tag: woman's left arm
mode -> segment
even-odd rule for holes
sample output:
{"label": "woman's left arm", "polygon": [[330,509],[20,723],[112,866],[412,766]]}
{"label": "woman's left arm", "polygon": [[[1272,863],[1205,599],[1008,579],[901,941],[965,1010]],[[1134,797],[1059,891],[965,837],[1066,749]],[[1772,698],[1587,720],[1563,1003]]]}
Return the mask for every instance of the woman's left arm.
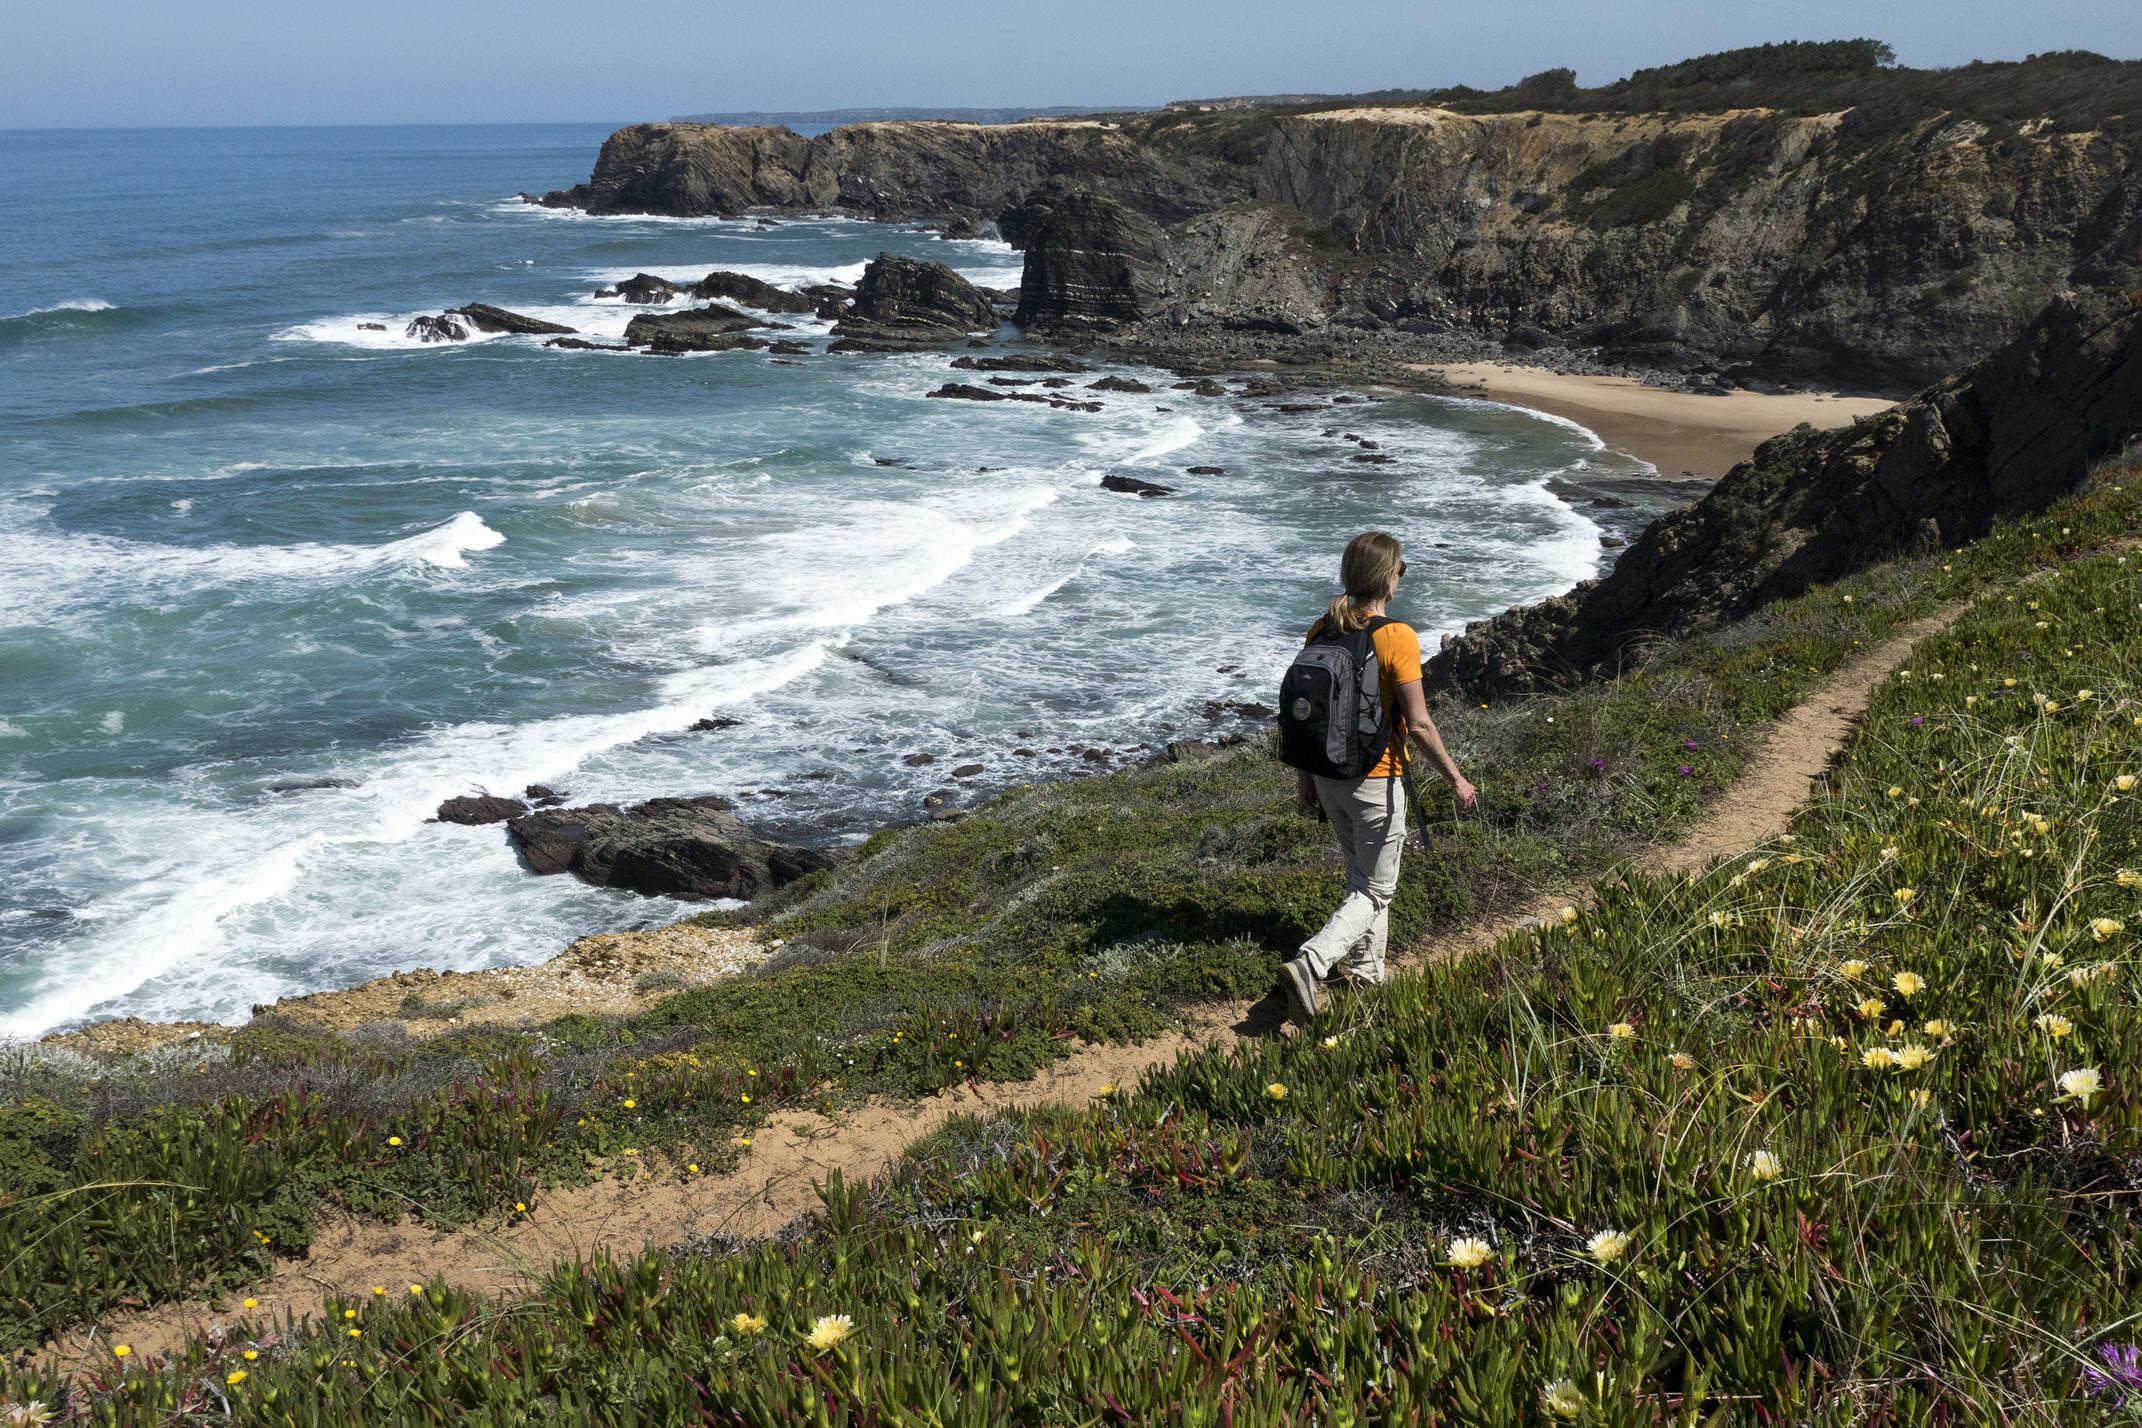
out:
{"label": "woman's left arm", "polygon": [[1470,809],[1476,800],[1476,789],[1461,773],[1447,750],[1427,708],[1421,681],[1417,679],[1398,685],[1395,693],[1411,739],[1420,745],[1437,771],[1450,782],[1461,810]]}

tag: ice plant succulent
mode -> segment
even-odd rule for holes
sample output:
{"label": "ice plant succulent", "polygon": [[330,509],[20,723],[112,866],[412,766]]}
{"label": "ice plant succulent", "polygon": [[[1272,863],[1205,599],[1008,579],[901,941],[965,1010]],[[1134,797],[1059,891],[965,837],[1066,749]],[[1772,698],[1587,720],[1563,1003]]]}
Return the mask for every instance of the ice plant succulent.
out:
{"label": "ice plant succulent", "polygon": [[1624,1255],[1631,1245],[1631,1237],[1625,1232],[1615,1229],[1606,1229],[1594,1234],[1586,1243],[1586,1252],[1596,1262],[1602,1265],[1613,1263]]}
{"label": "ice plant succulent", "polygon": [[2057,1081],[2064,1098],[2073,1099],[2086,1108],[2094,1097],[2102,1090],[2103,1084],[2101,1074],[2096,1068],[2078,1068],[2063,1073]]}

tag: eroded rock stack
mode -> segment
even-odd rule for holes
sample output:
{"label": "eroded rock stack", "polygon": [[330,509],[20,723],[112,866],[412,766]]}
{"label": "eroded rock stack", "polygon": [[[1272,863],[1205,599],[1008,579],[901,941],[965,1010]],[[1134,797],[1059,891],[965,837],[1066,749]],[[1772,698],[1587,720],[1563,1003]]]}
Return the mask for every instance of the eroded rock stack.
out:
{"label": "eroded rock stack", "polygon": [[895,352],[939,347],[1000,325],[991,297],[944,265],[885,253],[867,265],[848,311],[835,326],[832,351]]}

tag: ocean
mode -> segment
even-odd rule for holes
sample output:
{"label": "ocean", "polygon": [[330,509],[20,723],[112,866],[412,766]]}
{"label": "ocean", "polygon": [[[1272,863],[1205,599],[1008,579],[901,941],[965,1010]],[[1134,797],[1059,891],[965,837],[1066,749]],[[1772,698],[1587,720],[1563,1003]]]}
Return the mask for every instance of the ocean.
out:
{"label": "ocean", "polygon": [[[1407,540],[1411,573],[1396,607],[1425,638],[1597,573],[1600,528],[1547,490],[1550,477],[1629,468],[1581,427],[1489,403],[1411,395],[1306,414],[1168,389],[1169,374],[1113,365],[1156,391],[1100,395],[1101,413],[927,399],[952,355],[650,358],[552,349],[517,335],[428,347],[402,335],[410,317],[480,300],[615,339],[634,311],[593,292],[640,270],[686,279],[729,268],[789,286],[855,278],[880,250],[936,259],[989,286],[1016,285],[1020,258],[1003,244],[852,221],[595,219],[513,199],[585,177],[606,125],[0,133],[0,594],[0,1036],[22,1037],[105,1016],[239,1020],[254,1004],[416,966],[467,969],[542,961],[584,933],[664,923],[691,908],[524,873],[500,830],[427,822],[443,797],[546,782],[575,802],[721,792],[769,836],[836,844],[918,816],[933,791],[970,803],[1008,785],[1091,770],[1074,745],[1123,757],[1241,726],[1207,704],[1270,698],[1291,645],[1333,591],[1339,547],[1360,528],[1389,527]],[[1177,488],[1163,500],[1102,491],[1111,471]],[[1355,463],[1349,434],[1377,442],[1390,463]],[[789,333],[822,348],[823,322]]]}

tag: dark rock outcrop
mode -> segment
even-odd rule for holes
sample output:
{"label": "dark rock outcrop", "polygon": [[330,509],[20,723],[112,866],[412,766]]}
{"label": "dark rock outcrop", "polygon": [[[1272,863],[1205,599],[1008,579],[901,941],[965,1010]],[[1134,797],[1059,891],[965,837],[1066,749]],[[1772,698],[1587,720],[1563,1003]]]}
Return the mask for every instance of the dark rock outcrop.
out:
{"label": "dark rock outcrop", "polygon": [[1133,495],[1143,498],[1161,497],[1174,494],[1174,488],[1115,473],[1110,473],[1103,476],[1099,484],[1101,488],[1108,491]]}
{"label": "dark rock outcrop", "polygon": [[691,287],[690,294],[699,299],[728,299],[762,311],[784,313],[814,313],[820,304],[818,299],[800,292],[792,292],[748,275],[729,271],[718,271],[709,274]]}
{"label": "dark rock outcrop", "polygon": [[1014,353],[981,357],[963,355],[949,364],[956,369],[1004,372],[1008,371],[1046,373],[1086,373],[1094,370],[1090,366],[1073,358],[1055,354],[1027,353]]}
{"label": "dark rock outcrop", "polygon": [[431,821],[467,826],[476,826],[505,822],[529,811],[528,804],[519,799],[484,794],[453,797],[441,802]]}
{"label": "dark rock outcrop", "polygon": [[689,292],[691,288],[654,275],[643,272],[621,282],[615,287],[598,289],[594,295],[599,298],[620,298],[629,305],[659,305]]}
{"label": "dark rock outcrop", "polygon": [[549,338],[543,345],[550,347],[572,350],[623,352],[631,350],[628,344],[615,344],[603,343],[575,337]]}
{"label": "dark rock outcrop", "polygon": [[826,854],[762,840],[728,811],[733,805],[719,797],[661,798],[626,808],[603,804],[538,810],[513,818],[506,827],[528,868],[539,874],[570,872],[591,884],[684,899],[751,898],[831,864]]}
{"label": "dark rock outcrop", "polygon": [[996,328],[999,319],[988,297],[945,265],[883,253],[867,265],[849,309],[836,326],[831,351],[908,351],[940,346],[965,338],[970,332]]}
{"label": "dark rock outcrop", "polygon": [[427,344],[442,342],[461,342],[467,340],[468,332],[463,325],[445,316],[420,315],[409,322],[405,329],[405,336],[416,339]]}
{"label": "dark rock outcrop", "polygon": [[628,346],[645,346],[658,353],[675,353],[730,350],[741,347],[766,347],[765,340],[739,335],[765,325],[758,319],[719,304],[672,313],[636,315],[628,325],[625,336]]}
{"label": "dark rock outcrop", "polygon": [[1983,535],[1997,516],[2040,508],[2082,485],[2096,462],[2142,439],[2142,296],[2114,290],[2059,296],[1995,354],[1882,413],[1831,433],[1802,428],[1765,443],[1701,499],[1658,519],[1622,554],[1612,574],[1537,605],[1518,607],[1448,639],[1427,668],[1430,687],[1478,695],[1546,686],[1613,667],[1649,638],[1698,632],[1915,546],[1955,546]]}
{"label": "dark rock outcrop", "polygon": [[1154,390],[1151,386],[1143,382],[1132,379],[1114,376],[1108,376],[1088,384],[1089,390],[1135,394],[1148,394]]}
{"label": "dark rock outcrop", "polygon": [[569,326],[527,316],[487,304],[473,303],[461,307],[447,310],[446,316],[464,318],[470,326],[487,333],[503,333],[529,335],[572,334],[577,330]]}

